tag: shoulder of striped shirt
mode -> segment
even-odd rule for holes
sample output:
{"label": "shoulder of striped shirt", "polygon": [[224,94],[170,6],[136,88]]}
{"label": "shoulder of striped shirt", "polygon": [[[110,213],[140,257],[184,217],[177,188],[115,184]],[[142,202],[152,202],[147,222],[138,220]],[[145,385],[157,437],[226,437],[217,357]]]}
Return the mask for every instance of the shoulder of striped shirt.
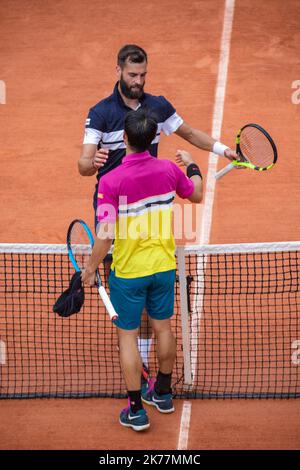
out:
{"label": "shoulder of striped shirt", "polygon": [[101,111],[106,111],[106,106],[108,109],[110,108],[112,103],[115,102],[115,99],[113,94],[110,95],[102,99],[90,108],[90,111],[94,112],[97,114],[101,114]]}
{"label": "shoulder of striped shirt", "polygon": [[[94,144],[102,140],[102,144],[103,148],[108,148],[112,150],[116,150],[121,148],[125,148],[123,137],[124,129],[120,129],[109,132],[104,132],[99,129],[97,129],[90,127],[86,127],[84,141],[85,144]],[[170,135],[178,129],[183,122],[183,119],[175,112],[169,116],[165,120],[161,121],[162,116],[158,114],[158,128],[156,136],[152,143],[153,144],[159,143],[161,130],[167,135]],[[105,109],[111,97],[109,97],[101,101],[89,110],[94,112],[104,120],[107,113],[110,112],[110,108]],[[149,95],[153,101],[161,101],[166,98],[160,96],[156,97],[152,95]],[[89,117],[86,121],[86,125],[90,124]],[[156,106],[153,106],[153,112],[158,111],[160,109],[155,110]],[[101,108],[103,109],[101,113]]]}

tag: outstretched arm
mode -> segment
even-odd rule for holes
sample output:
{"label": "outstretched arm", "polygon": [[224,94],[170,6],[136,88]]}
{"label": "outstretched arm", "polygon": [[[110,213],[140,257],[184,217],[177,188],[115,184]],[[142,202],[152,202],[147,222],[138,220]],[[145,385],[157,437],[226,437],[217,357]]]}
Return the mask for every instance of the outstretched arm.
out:
{"label": "outstretched arm", "polygon": [[[194,189],[193,193],[187,198],[192,202],[197,203],[200,203],[202,199],[203,195],[203,184],[202,177],[197,174],[194,175],[190,177],[190,178],[194,185]],[[196,165],[192,157],[189,153],[189,152],[182,150],[177,150],[176,155],[176,159],[175,157],[176,162],[179,166],[183,166],[187,168],[192,164]]]}
{"label": "outstretched arm", "polygon": [[219,155],[224,156],[230,160],[237,159],[239,158],[235,151],[224,145],[218,142],[207,134],[197,129],[193,128],[185,122],[177,129],[176,134],[178,135],[193,145],[201,149],[213,152]]}
{"label": "outstretched arm", "polygon": [[97,151],[97,144],[83,144],[80,157],[78,163],[78,167],[79,173],[83,176],[91,176],[95,174],[98,170],[100,168],[104,165],[108,157],[108,150],[102,148]]}

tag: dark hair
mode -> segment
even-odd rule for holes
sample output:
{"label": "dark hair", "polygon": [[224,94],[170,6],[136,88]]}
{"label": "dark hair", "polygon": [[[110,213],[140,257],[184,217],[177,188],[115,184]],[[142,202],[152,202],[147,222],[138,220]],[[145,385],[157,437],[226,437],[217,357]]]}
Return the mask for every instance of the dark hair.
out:
{"label": "dark hair", "polygon": [[131,148],[138,152],[143,152],[149,148],[152,141],[155,138],[157,130],[157,121],[154,115],[148,111],[140,107],[137,111],[129,111],[125,118],[125,122],[124,129],[126,133],[128,138],[128,142]]}
{"label": "dark hair", "polygon": [[140,47],[136,45],[132,44],[128,45],[126,45],[121,48],[118,54],[118,64],[123,70],[126,61],[128,58],[129,62],[136,63],[143,63],[145,60],[147,63],[147,55],[145,51]]}

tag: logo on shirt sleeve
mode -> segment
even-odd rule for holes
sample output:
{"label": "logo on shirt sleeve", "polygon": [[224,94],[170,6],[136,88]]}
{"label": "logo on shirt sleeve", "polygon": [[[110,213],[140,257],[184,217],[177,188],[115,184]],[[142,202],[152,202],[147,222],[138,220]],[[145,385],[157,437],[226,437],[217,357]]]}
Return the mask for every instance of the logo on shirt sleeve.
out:
{"label": "logo on shirt sleeve", "polygon": [[100,193],[98,193],[98,199],[103,199],[104,198],[104,194]]}
{"label": "logo on shirt sleeve", "polygon": [[89,118],[87,118],[85,124],[85,126],[89,126],[90,124],[91,119]]}

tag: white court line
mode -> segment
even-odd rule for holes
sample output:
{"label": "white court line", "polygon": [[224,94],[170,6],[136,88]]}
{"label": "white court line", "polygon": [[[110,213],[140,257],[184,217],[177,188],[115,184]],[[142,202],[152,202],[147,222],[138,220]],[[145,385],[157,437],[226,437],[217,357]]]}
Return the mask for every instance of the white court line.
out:
{"label": "white court line", "polygon": [[[235,4],[235,0],[226,0],[224,16],[223,29],[221,40],[221,47],[220,54],[218,75],[215,96],[212,126],[212,137],[217,140],[220,140],[223,119],[224,105],[226,90],[228,69],[230,53],[230,48],[232,28]],[[209,155],[208,171],[206,181],[205,199],[201,231],[200,244],[209,244],[212,220],[214,197],[216,180],[215,176],[218,160],[218,156],[211,152]]]}
{"label": "white court line", "polygon": [[2,80],[0,80],[0,104],[6,104],[6,85],[4,81]]}
{"label": "white court line", "polygon": [[[230,51],[230,45],[232,28],[234,12],[235,0],[226,0],[224,16],[223,30],[221,40],[221,44],[219,66],[215,97],[212,126],[212,134],[215,139],[220,140],[223,117],[224,106]],[[207,175],[203,216],[201,231],[200,244],[209,244],[212,219],[213,208],[215,188],[216,181],[214,176],[216,172],[218,157],[211,152],[209,156],[208,174]],[[203,296],[199,295],[194,310],[198,314],[192,316],[191,333],[192,343],[196,352],[198,348],[198,338],[200,334],[201,321],[203,302]],[[206,261],[206,257],[198,259],[197,272],[204,273]],[[192,376],[195,377],[197,362],[197,354],[193,354],[191,360],[191,364]],[[204,283],[204,277],[200,276],[198,280],[201,289]]]}
{"label": "white court line", "polygon": [[[235,0],[226,0],[225,4],[222,36],[221,41],[219,65],[214,104],[212,127],[212,135],[214,139],[220,140],[222,125],[227,79],[230,51],[230,47],[233,19],[234,14]],[[200,238],[200,244],[209,244],[211,228],[214,198],[216,179],[215,181],[215,176],[218,160],[218,156],[210,152],[209,156],[208,171],[206,179],[206,186]],[[194,352],[196,353],[198,348],[198,338],[200,335],[200,330],[203,302],[203,296],[199,296],[197,303],[192,310],[199,313],[192,316],[191,331],[191,337],[194,348]],[[188,441],[190,415],[191,411],[191,403],[190,406],[183,406],[181,422],[186,423],[180,430],[178,445],[187,445]],[[196,377],[197,357],[197,353],[191,355],[191,365],[192,377]],[[204,266],[199,266],[200,272],[204,272],[206,259],[201,260]],[[199,282],[202,286],[204,279],[200,277]],[[181,446],[177,448],[184,450]]]}
{"label": "white court line", "polygon": [[4,341],[2,340],[0,340],[0,365],[5,365],[6,363],[6,345]]}
{"label": "white court line", "polygon": [[179,437],[178,441],[177,450],[187,450],[188,448],[189,427],[190,427],[191,406],[191,402],[186,402],[186,400],[183,404],[180,427]]}

